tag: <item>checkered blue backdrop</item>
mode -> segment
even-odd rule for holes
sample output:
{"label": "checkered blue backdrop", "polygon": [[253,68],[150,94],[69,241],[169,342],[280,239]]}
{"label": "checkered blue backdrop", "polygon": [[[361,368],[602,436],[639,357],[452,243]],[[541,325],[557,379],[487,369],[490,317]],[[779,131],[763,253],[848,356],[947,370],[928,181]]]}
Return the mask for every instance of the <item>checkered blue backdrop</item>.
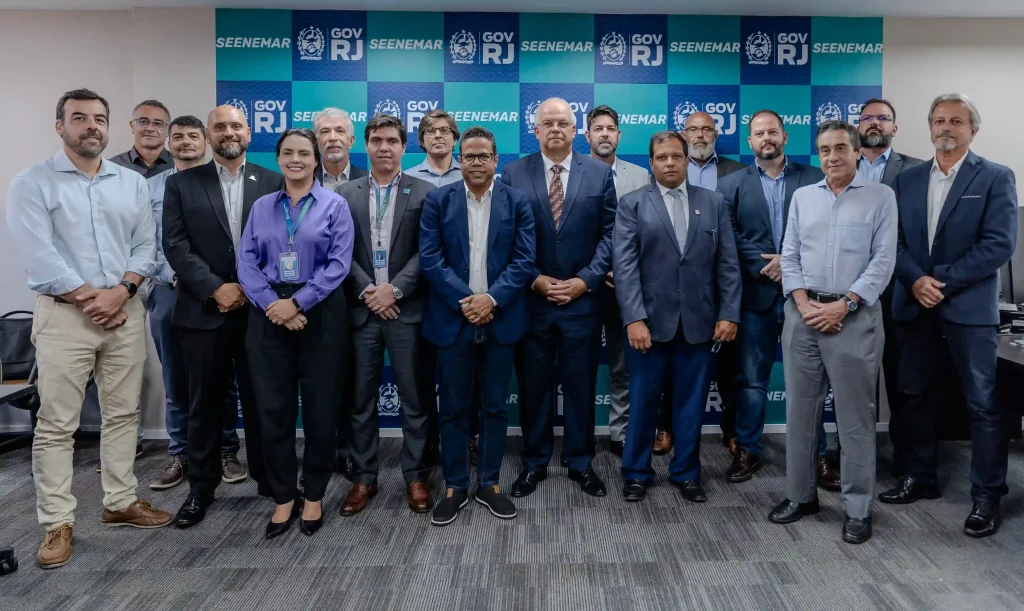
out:
{"label": "checkered blue backdrop", "polygon": [[[409,127],[409,145],[402,164],[407,168],[425,159],[414,133],[423,114],[438,107],[452,113],[462,128],[481,124],[495,133],[502,163],[539,150],[532,132],[534,111],[541,100],[555,95],[569,101],[580,123],[576,151],[590,152],[582,133],[585,113],[598,104],[608,104],[620,113],[622,136],[618,152],[622,158],[646,167],[649,136],[662,129],[679,129],[688,115],[699,110],[712,114],[719,128],[718,154],[751,163],[744,127],[755,110],[770,107],[782,116],[790,137],[787,152],[793,160],[817,164],[812,135],[817,122],[841,117],[856,123],[861,102],[882,93],[882,18],[781,17],[316,11],[218,9],[216,19],[217,104],[234,104],[247,115],[253,134],[248,159],[276,170],[273,152],[279,133],[290,127],[311,127],[314,113],[329,105],[349,111],[359,135],[368,118],[380,112],[396,115]],[[398,427],[400,400],[389,369],[385,370],[379,404],[382,427]],[[767,422],[784,423],[785,399],[781,362],[772,371]],[[598,425],[607,424],[608,384],[606,361],[602,358],[596,405]],[[713,386],[704,423],[717,424],[721,402]],[[358,136],[351,159],[356,166],[366,167],[365,145]],[[512,426],[517,423],[517,391],[513,380],[508,399]]]}

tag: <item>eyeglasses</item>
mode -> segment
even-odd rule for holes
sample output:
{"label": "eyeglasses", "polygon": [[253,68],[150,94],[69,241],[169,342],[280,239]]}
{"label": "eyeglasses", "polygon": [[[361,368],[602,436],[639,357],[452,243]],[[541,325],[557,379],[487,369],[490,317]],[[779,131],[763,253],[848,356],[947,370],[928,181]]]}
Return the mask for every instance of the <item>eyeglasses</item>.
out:
{"label": "eyeglasses", "polygon": [[888,115],[862,115],[860,118],[860,123],[866,123],[877,122],[880,124],[884,124],[893,121],[892,117]]}
{"label": "eyeglasses", "polygon": [[459,156],[461,162],[467,165],[472,165],[478,162],[484,164],[490,163],[494,159],[495,155],[493,154],[481,153],[483,154],[462,154]]}
{"label": "eyeglasses", "polygon": [[717,128],[704,126],[705,127],[690,126],[692,127],[685,128],[685,131],[690,134],[696,134],[699,132],[708,135],[715,133]]}
{"label": "eyeglasses", "polygon": [[161,130],[167,127],[167,123],[159,119],[155,120],[151,120],[145,117],[134,119],[135,124],[139,127],[146,128],[151,126],[156,129]]}
{"label": "eyeglasses", "polygon": [[451,128],[446,126],[440,127],[430,127],[423,130],[425,135],[431,135],[438,134],[444,136],[452,134]]}

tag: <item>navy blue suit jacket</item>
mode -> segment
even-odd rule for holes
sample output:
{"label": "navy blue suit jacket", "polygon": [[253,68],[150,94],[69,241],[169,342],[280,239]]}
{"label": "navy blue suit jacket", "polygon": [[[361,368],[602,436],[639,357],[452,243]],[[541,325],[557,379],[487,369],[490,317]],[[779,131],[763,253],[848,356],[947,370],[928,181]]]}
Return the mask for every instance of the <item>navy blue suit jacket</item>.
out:
{"label": "navy blue suit jacket", "polygon": [[940,212],[932,246],[929,253],[927,207],[929,175],[934,162],[930,161],[903,171],[897,176],[893,186],[899,209],[899,226],[895,275],[897,279],[893,302],[893,318],[897,321],[912,321],[918,316],[921,307],[910,289],[920,277],[930,275],[946,285],[941,291],[945,297],[937,307],[941,317],[951,322],[968,325],[997,325],[999,321],[997,270],[1010,259],[1016,246],[1018,205],[1014,174],[1010,169],[969,152],[955,178]]}
{"label": "navy blue suit jacket", "polygon": [[653,342],[668,342],[676,336],[680,323],[687,343],[696,344],[711,341],[717,320],[740,322],[741,280],[734,235],[723,196],[719,193],[687,184],[689,215],[687,238],[684,253],[680,251],[674,228],[658,186],[653,184],[624,196],[619,202],[614,233],[614,285],[624,325],[646,319]]}
{"label": "navy blue suit jacket", "polygon": [[[466,186],[460,181],[430,191],[424,200],[420,223],[420,266],[429,286],[421,327],[424,338],[439,346],[450,346],[455,340],[463,323],[469,324],[461,310],[460,300],[474,293],[469,286],[470,254]],[[498,343],[507,345],[517,342],[525,332],[527,325],[525,291],[533,270],[535,255],[534,220],[529,201],[523,193],[494,181],[487,240],[487,292],[497,302],[493,321],[487,325]]]}
{"label": "navy blue suit jacket", "polygon": [[[556,230],[550,205],[542,155],[535,153],[505,165],[501,175],[501,182],[525,193],[531,201],[536,226],[536,258],[535,267],[527,283],[528,289],[540,274],[563,280],[580,277],[590,290],[563,307],[554,304],[535,291],[529,290],[527,299],[532,325],[541,329],[552,325],[557,318],[570,325],[581,316],[598,315],[601,308],[600,291],[607,273],[612,267],[612,230],[615,222],[616,198],[611,166],[574,151],[570,157],[571,168],[560,223]],[[577,329],[581,334],[591,332],[597,321],[586,321]]]}
{"label": "navy blue suit jacket", "polygon": [[[728,175],[718,180],[718,190],[723,194],[728,207],[735,238],[742,276],[742,306],[744,310],[763,311],[769,308],[780,291],[780,284],[759,273],[768,262],[761,254],[780,254],[780,250],[776,249],[772,236],[770,214],[756,162],[744,169]],[[783,236],[788,218],[791,199],[796,189],[817,183],[824,177],[821,169],[788,160],[785,176],[785,195],[783,211]]]}

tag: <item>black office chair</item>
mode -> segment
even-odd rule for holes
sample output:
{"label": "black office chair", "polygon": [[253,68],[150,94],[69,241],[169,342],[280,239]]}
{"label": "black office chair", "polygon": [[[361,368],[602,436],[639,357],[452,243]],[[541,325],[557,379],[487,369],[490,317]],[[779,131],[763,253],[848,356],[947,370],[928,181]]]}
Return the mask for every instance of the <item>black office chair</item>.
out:
{"label": "black office chair", "polygon": [[[31,341],[32,313],[27,311],[13,311],[0,316],[0,405],[7,404],[15,408],[29,411],[32,429],[34,431],[40,400],[35,385],[38,374],[35,358],[35,349]],[[33,435],[31,431],[0,443],[0,453],[24,447],[31,441]]]}

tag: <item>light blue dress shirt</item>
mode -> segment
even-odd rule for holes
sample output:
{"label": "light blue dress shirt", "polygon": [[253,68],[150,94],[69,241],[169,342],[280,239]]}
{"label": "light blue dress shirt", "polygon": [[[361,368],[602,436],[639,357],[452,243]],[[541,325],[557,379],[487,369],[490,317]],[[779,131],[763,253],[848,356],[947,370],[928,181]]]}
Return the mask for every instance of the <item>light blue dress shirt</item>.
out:
{"label": "light blue dress shirt", "polygon": [[687,176],[685,180],[690,184],[714,191],[717,187],[718,160],[717,153],[713,153],[711,157],[706,161],[703,167],[696,163],[692,158],[688,158]]}
{"label": "light blue dress shirt", "polygon": [[859,159],[857,172],[866,182],[875,183],[881,183],[889,157],[892,151],[891,146],[883,154],[879,156],[872,162],[863,157]]}
{"label": "light blue dress shirt", "polygon": [[56,155],[19,173],[11,183],[6,206],[8,229],[17,254],[27,271],[29,289],[45,295],[62,295],[85,285],[91,288],[113,288],[122,280],[125,273],[132,272],[150,278],[156,271],[156,237],[149,191],[144,178],[136,172],[122,168],[107,160],[102,160],[99,172],[92,179],[77,169],[62,149]]}
{"label": "light blue dress shirt", "polygon": [[777,253],[780,252],[781,244],[783,237],[783,216],[785,201],[785,177],[788,166],[788,158],[785,159],[782,172],[774,179],[757,163],[757,169],[769,213],[773,240]]}
{"label": "light blue dress shirt", "polygon": [[426,159],[421,163],[404,172],[408,175],[420,179],[432,184],[436,187],[444,186],[453,183],[462,181],[461,166],[458,161],[453,156],[451,166],[443,174],[438,174]]}
{"label": "light blue dress shirt", "polygon": [[162,212],[164,195],[167,179],[178,172],[176,166],[146,180],[150,191],[155,228],[156,246],[157,251],[156,256],[157,270],[153,276],[153,280],[162,284],[169,286],[173,284],[175,274],[165,257],[162,244]]}
{"label": "light blue dress shirt", "polygon": [[836,294],[855,293],[870,307],[886,287],[894,271],[897,235],[897,206],[894,192],[886,185],[869,183],[856,174],[853,182],[836,197],[824,178],[818,183],[797,189],[792,198],[781,258],[784,296],[788,297],[795,289],[808,289]]}

